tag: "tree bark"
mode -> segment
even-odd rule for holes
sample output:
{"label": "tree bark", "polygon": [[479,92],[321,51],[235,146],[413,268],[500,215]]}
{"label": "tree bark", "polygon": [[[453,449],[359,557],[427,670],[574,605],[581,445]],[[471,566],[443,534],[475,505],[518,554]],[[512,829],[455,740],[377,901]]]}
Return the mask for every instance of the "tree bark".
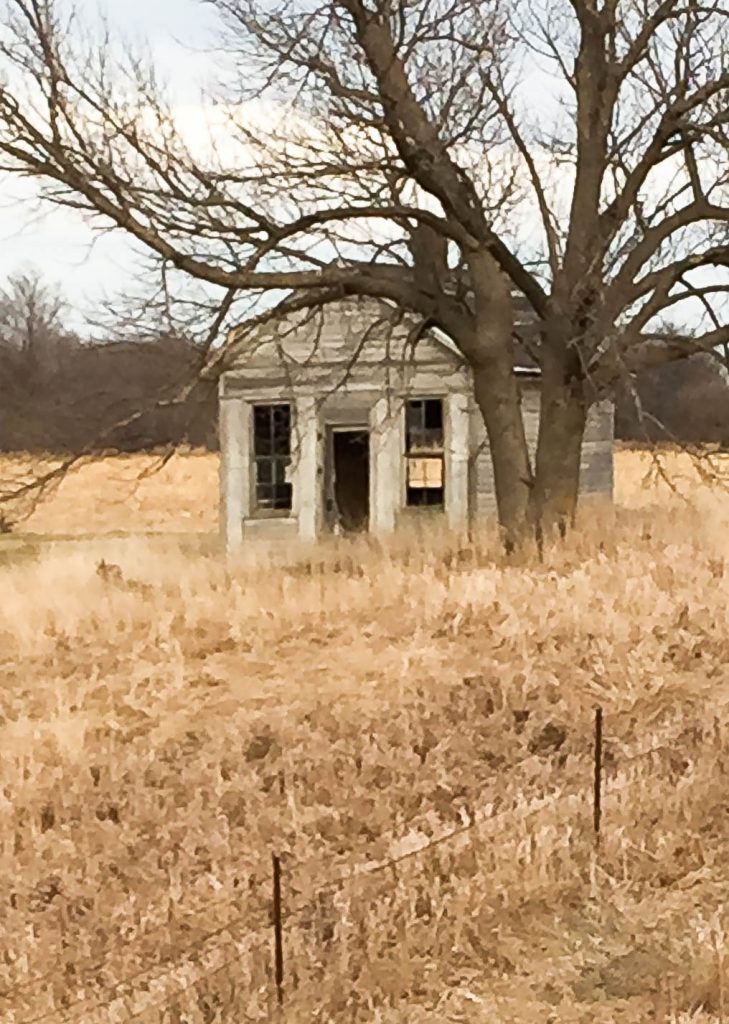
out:
{"label": "tree bark", "polygon": [[532,473],[522,414],[519,384],[514,372],[513,335],[513,308],[509,283],[489,253],[472,253],[469,260],[475,295],[475,326],[472,335],[462,347],[472,367],[475,398],[484,420],[491,454],[498,518],[507,552],[522,545],[531,533],[531,509]]}
{"label": "tree bark", "polygon": [[565,366],[566,359],[553,361],[549,359],[543,367],[540,416],[532,500],[532,515],[541,537],[548,538],[558,532],[562,538],[574,523],[578,500],[582,446],[587,416],[587,405],[581,380],[576,376],[571,375]]}
{"label": "tree bark", "polygon": [[525,433],[517,380],[511,367],[506,369],[496,363],[488,362],[474,367],[474,394],[486,427],[492,463],[498,518],[506,549],[509,553],[524,544],[533,534],[533,522],[531,515],[532,474]]}

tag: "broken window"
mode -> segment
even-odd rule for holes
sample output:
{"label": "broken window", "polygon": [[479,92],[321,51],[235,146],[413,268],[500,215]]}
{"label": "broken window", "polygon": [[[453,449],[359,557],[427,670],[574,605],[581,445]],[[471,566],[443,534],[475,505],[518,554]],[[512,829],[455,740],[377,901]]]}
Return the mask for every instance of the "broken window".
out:
{"label": "broken window", "polygon": [[406,402],[406,451],[407,485],[406,502],[408,506],[444,506],[444,448],[443,403],[441,399],[419,399]]}
{"label": "broken window", "polygon": [[255,475],[255,508],[260,511],[279,512],[290,511],[292,507],[292,486],[288,479],[291,460],[291,410],[288,404],[258,405],[253,407],[253,439]]}

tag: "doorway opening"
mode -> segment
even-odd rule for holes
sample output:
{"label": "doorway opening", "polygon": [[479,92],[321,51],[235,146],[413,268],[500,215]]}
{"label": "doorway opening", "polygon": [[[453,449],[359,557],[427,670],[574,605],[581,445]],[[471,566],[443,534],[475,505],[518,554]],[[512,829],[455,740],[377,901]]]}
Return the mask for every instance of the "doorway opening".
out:
{"label": "doorway opening", "polygon": [[369,481],[369,431],[360,428],[332,429],[330,437],[330,496],[329,500],[334,528],[345,532],[364,531],[368,529],[370,492]]}

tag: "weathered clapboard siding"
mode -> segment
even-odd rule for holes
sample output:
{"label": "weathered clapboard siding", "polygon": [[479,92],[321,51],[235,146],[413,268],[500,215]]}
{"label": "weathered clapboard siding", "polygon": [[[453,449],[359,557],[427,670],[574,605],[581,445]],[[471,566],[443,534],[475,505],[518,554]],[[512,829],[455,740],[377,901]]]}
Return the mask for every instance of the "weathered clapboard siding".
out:
{"label": "weathered clapboard siding", "polygon": [[614,406],[612,402],[606,401],[592,407],[587,423],[581,456],[580,487],[582,495],[592,495],[601,494],[612,498],[614,483]]}
{"label": "weathered clapboard siding", "polygon": [[[603,494],[609,499],[612,495],[614,482],[613,453],[614,408],[612,402],[604,402],[593,406],[588,414],[581,457],[580,480],[580,490],[583,495]],[[493,516],[496,511],[492,464],[481,413],[473,404],[471,416],[472,457],[474,462],[474,478],[472,482],[472,506],[475,516]],[[540,395],[538,381],[522,384],[522,405],[528,446],[533,460],[536,449],[539,420]]]}
{"label": "weathered clapboard siding", "polygon": [[378,392],[403,397],[416,391],[436,397],[467,388],[469,378],[466,370],[457,363],[450,360],[447,352],[438,362],[418,363],[405,366],[391,366],[375,362],[359,363],[351,369],[345,364],[316,364],[284,373],[281,366],[233,368],[222,377],[220,393],[221,399],[240,397],[248,401],[267,400],[276,395],[315,394],[324,399],[336,395],[343,405],[349,396],[376,388]]}
{"label": "weathered clapboard siding", "polygon": [[[472,505],[474,516],[489,517],[495,515],[496,507],[492,462],[482,415],[478,407],[473,402],[471,413],[471,445],[473,466]],[[539,421],[539,413],[540,401],[538,380],[528,380],[521,383],[522,407],[527,442],[532,458],[536,449]]]}
{"label": "weathered clapboard siding", "polygon": [[601,442],[593,442],[585,445],[582,452],[580,476],[580,490],[583,495],[592,494],[602,494],[608,497],[612,494],[613,486],[613,468],[614,464],[613,447],[611,443]]}
{"label": "weathered clapboard siding", "polygon": [[239,344],[236,355],[236,369],[285,366],[295,374],[310,368],[325,365],[348,365],[356,355],[356,363],[382,366],[386,364],[443,363],[445,355],[447,361],[461,363],[462,359],[457,353],[448,351],[431,335],[425,334],[413,344],[412,323],[405,322],[397,310],[385,304],[356,298],[348,298],[329,305],[314,313],[295,313],[283,320],[260,329],[253,338]]}
{"label": "weathered clapboard siding", "polygon": [[[382,306],[347,300],[325,308],[317,325],[300,314],[264,333],[264,341],[258,336],[238,349],[232,368],[221,379],[221,399],[241,397],[248,401],[272,401],[301,394],[315,395],[330,409],[362,406],[361,391],[402,397],[416,392],[437,397],[467,387],[468,372],[460,355],[426,334],[412,345],[409,330],[397,321],[387,306],[383,317]],[[385,320],[395,320],[394,326]]]}
{"label": "weathered clapboard siding", "polygon": [[614,404],[610,401],[604,401],[591,407],[587,420],[584,437],[585,442],[602,442],[609,440],[612,444],[614,427]]}

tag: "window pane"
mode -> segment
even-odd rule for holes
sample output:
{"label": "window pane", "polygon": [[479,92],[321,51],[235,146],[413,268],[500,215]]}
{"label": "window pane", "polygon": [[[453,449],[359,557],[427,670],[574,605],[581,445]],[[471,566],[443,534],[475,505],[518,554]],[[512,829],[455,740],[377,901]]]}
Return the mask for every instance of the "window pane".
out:
{"label": "window pane", "polygon": [[290,438],[291,418],[289,405],[256,405],[253,409],[254,456],[285,455],[290,454]]}
{"label": "window pane", "polygon": [[273,407],[273,427],[274,453],[278,455],[286,455],[290,454],[290,408],[287,404]]}
{"label": "window pane", "polygon": [[423,425],[422,401],[408,401],[406,408],[406,450],[410,451],[414,448],[419,446]]}
{"label": "window pane", "polygon": [[257,508],[284,511],[292,509],[292,484],[287,482],[288,468],[291,460],[287,457],[272,456],[259,458],[255,462],[255,482],[256,504]]}
{"label": "window pane", "polygon": [[288,467],[291,461],[291,407],[285,403],[253,406],[253,436],[256,507],[260,510],[288,512],[292,507],[292,484],[287,482]]}
{"label": "window pane", "polygon": [[292,484],[284,484],[276,489],[273,507],[277,510],[282,511],[292,510]]}
{"label": "window pane", "polygon": [[443,438],[442,431],[436,429],[434,430],[425,430],[422,435],[418,447],[424,451],[438,451],[443,449]]}
{"label": "window pane", "polygon": [[253,411],[254,421],[254,452],[256,456],[267,455],[272,454],[271,422],[270,407],[264,406],[255,406]]}
{"label": "window pane", "polygon": [[426,429],[430,431],[438,431],[442,433],[443,425],[442,402],[440,399],[429,399],[424,402],[424,424]]}
{"label": "window pane", "polygon": [[407,402],[407,422],[408,428],[417,430],[423,426],[423,402],[420,400],[413,400]]}
{"label": "window pane", "polygon": [[411,400],[407,403],[406,422],[406,452],[411,453],[434,451],[442,451],[444,445],[442,400],[438,399]]}
{"label": "window pane", "polygon": [[408,458],[408,487],[417,488],[442,489],[443,485],[443,458]]}
{"label": "window pane", "polygon": [[271,459],[258,459],[256,463],[256,475],[257,483],[269,485],[273,483],[273,472]]}
{"label": "window pane", "polygon": [[407,495],[407,503],[408,507],[443,507],[444,503],[443,496],[443,490],[434,488],[408,488]]}
{"label": "window pane", "polygon": [[272,506],[273,494],[273,488],[268,484],[264,484],[258,483],[256,489],[256,498],[257,506],[261,508],[267,508]]}

